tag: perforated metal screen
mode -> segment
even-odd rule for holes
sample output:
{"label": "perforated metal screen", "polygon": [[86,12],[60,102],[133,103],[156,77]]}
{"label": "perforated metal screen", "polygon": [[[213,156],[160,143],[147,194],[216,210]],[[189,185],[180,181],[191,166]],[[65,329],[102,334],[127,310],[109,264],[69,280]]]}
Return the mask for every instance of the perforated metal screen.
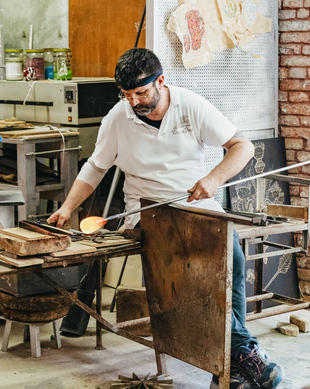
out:
{"label": "perforated metal screen", "polygon": [[[244,46],[244,50],[253,55],[260,55],[263,59],[257,59],[236,49],[232,49],[216,52],[212,63],[201,66],[188,70],[183,66],[182,57],[183,48],[178,36],[167,29],[167,25],[170,15],[179,5],[178,0],[147,0],[146,25],[146,46],[157,54],[163,64],[166,83],[185,87],[205,97],[227,117],[252,139],[274,137],[277,133],[277,94],[278,86],[277,82],[278,72],[277,45],[278,5],[277,0],[261,0],[257,9],[262,15],[272,19],[272,29],[271,33],[258,34],[254,41]],[[211,170],[223,157],[222,149],[212,148],[207,148],[205,160],[207,170]],[[217,198],[221,203],[225,202],[225,196],[219,192]]]}

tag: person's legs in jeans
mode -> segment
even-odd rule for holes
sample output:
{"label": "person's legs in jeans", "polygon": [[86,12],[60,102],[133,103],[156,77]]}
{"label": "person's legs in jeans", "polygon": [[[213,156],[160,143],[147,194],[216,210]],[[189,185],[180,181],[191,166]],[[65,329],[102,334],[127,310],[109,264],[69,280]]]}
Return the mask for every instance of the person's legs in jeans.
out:
{"label": "person's legs in jeans", "polygon": [[245,326],[246,320],[246,294],[245,287],[246,289],[245,278],[245,260],[243,252],[239,242],[239,236],[234,229],[233,244],[233,277],[232,300],[232,322],[231,326],[232,330],[231,335],[231,352],[233,356],[241,345],[249,346],[249,344],[258,344],[257,338],[252,336]]}

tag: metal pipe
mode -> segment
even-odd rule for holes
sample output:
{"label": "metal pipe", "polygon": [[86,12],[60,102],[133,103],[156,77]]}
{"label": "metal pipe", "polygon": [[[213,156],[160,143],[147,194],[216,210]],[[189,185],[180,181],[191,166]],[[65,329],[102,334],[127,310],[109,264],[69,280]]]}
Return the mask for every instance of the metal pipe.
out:
{"label": "metal pipe", "polygon": [[54,150],[51,150],[39,152],[33,152],[25,153],[25,156],[27,156],[42,155],[47,154],[61,152],[67,151],[71,151],[82,150],[82,146],[79,145],[78,147],[70,148],[66,148]]}
{"label": "metal pipe", "polygon": [[[265,172],[254,176],[248,177],[231,182],[226,183],[217,188],[220,189],[228,187],[252,180],[258,179],[273,174],[288,170],[309,164],[310,164],[310,160],[296,164],[273,170],[274,171]],[[146,210],[163,205],[187,199],[190,195],[188,194],[184,195],[159,202],[143,207],[141,207],[131,211],[113,215],[109,216],[104,219],[107,221],[117,219]]]}

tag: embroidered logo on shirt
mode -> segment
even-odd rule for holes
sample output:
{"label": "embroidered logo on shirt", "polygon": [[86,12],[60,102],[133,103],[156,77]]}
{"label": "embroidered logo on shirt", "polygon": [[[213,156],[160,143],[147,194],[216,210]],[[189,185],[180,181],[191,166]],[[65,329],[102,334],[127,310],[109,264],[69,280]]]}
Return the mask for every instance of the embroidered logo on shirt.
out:
{"label": "embroidered logo on shirt", "polygon": [[187,115],[183,115],[180,119],[178,123],[177,122],[173,129],[172,131],[171,131],[173,135],[190,132],[192,131],[190,123],[189,118]]}

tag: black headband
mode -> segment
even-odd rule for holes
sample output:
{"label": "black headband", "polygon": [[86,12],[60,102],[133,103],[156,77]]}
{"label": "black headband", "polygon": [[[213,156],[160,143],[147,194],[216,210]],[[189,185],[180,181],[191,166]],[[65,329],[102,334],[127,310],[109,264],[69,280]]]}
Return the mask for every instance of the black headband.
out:
{"label": "black headband", "polygon": [[[162,70],[158,70],[154,75],[151,75],[144,78],[138,79],[136,83],[132,83],[129,89],[134,89],[138,87],[144,86],[150,83],[155,81],[162,73]],[[126,90],[123,88],[122,88],[122,89]]]}

